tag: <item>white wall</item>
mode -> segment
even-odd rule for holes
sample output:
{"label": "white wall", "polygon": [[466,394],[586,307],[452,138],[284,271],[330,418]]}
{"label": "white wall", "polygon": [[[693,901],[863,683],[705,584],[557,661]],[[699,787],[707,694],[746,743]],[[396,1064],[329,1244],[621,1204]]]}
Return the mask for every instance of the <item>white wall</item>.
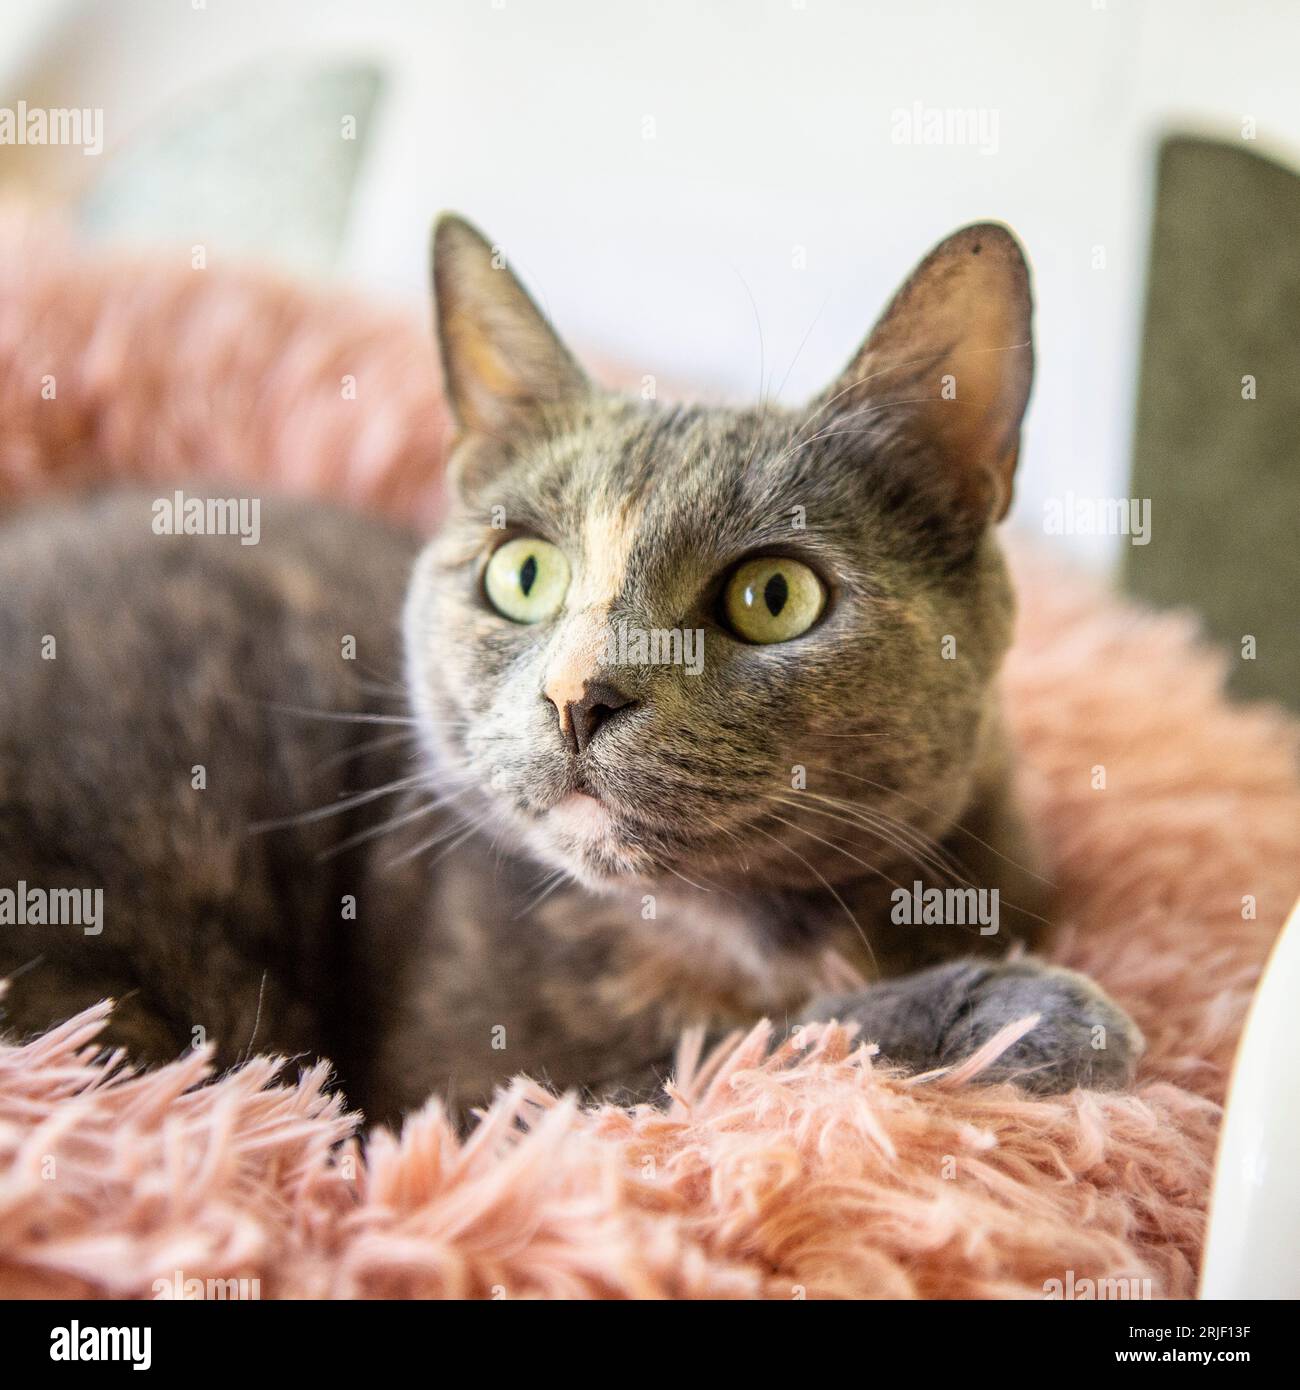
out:
{"label": "white wall", "polygon": [[[459,208],[497,239],[574,342],[674,382],[695,381],[711,394],[753,395],[759,388],[761,326],[764,383],[791,401],[816,389],[839,368],[905,270],[941,235],[972,218],[1007,220],[1027,244],[1037,275],[1039,371],[1022,464],[1019,516],[1035,526],[1049,496],[1124,493],[1154,145],[1161,128],[1189,126],[1239,139],[1244,118],[1257,122],[1260,148],[1300,149],[1300,6],[1285,0],[985,0],[978,4],[847,2],[843,0],[534,0],[383,0],[323,4],[308,0],[210,0],[198,11],[178,0],[122,0],[112,5],[56,5],[39,65],[45,90],[77,104],[105,106],[109,142],[198,81],[265,54],[319,50],[378,56],[395,78],[342,264],[345,275],[387,296],[424,297],[428,222],[437,208]],[[896,111],[927,108],[983,110],[997,143],[915,147],[895,142]],[[24,29],[6,23],[26,0],[0,0],[0,78],[11,86]],[[1112,547],[1079,540],[1080,552],[1103,559]]]}

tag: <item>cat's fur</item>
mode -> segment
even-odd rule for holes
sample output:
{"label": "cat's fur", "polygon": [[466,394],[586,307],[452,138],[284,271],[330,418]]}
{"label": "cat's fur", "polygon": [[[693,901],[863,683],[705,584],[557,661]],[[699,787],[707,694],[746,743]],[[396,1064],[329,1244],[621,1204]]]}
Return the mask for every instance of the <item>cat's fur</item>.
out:
{"label": "cat's fur", "polygon": [[[109,993],[120,999],[112,1036],[149,1061],[210,1037],[227,1063],[255,1048],[331,1056],[354,1100],[388,1116],[440,1089],[463,1108],[517,1071],[596,1092],[650,1096],[683,1024],[851,1017],[888,1057],[917,1069],[954,1061],[1016,1017],[1042,1019],[991,1071],[1040,1089],[1126,1082],[1142,1044],[1130,1021],[1087,980],[1007,953],[1040,942],[1050,911],[1046,880],[1017,805],[995,688],[1014,605],[992,526],[1006,511],[1031,373],[1029,278],[1015,239],[993,224],[960,231],[922,263],[842,377],[808,408],[703,409],[632,401],[593,388],[493,250],[461,220],[443,219],[436,238],[435,275],[447,389],[460,424],[448,521],[428,547],[351,516],[268,498],[260,541],[153,534],[148,497],[127,496],[15,514],[0,533],[0,886],[103,887],[105,930],[0,924],[0,974],[12,973],[3,1026],[27,1033]],[[718,619],[719,588],[738,562],[759,552],[803,558],[831,591],[824,618],[795,641],[759,647],[735,639]],[[513,535],[540,536],[565,550],[574,576],[562,611],[536,626],[508,622],[483,597],[484,564]],[[999,929],[891,921],[891,895],[914,884],[999,890]],[[616,625],[703,631],[704,665],[607,666],[603,640]],[[598,686],[627,701],[579,752],[569,735],[573,703]]]}

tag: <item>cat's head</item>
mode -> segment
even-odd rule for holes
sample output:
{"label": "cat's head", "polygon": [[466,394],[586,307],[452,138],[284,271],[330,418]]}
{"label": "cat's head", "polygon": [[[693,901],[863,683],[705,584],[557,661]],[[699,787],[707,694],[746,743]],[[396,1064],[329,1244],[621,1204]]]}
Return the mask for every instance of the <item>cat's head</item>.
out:
{"label": "cat's head", "polygon": [[493,247],[463,221],[446,216],[435,231],[434,274],[446,389],[460,428],[450,467],[451,514],[418,565],[405,616],[411,696],[456,808],[592,887],[658,876],[813,887],[856,877],[942,832],[969,798],[992,722],[991,684],[1009,640],[1012,598],[992,529],[1007,509],[1032,371],[1029,276],[1017,241],[1000,225],[972,225],[944,241],[915,270],[841,376],[807,407],[701,408],[630,399],[593,386]]}

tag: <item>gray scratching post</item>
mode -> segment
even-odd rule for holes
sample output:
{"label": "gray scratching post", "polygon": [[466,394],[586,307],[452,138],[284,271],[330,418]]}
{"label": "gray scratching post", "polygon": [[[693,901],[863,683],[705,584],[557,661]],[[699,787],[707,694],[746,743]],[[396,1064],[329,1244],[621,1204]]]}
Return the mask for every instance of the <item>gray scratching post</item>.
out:
{"label": "gray scratching post", "polygon": [[1161,606],[1190,606],[1204,616],[1209,632],[1232,650],[1234,693],[1280,700],[1300,710],[1300,621],[1300,280],[1300,175],[1237,144],[1173,137],[1160,150],[1132,472],[1132,496],[1151,499],[1151,542],[1144,547],[1124,546],[1124,584],[1134,595]]}

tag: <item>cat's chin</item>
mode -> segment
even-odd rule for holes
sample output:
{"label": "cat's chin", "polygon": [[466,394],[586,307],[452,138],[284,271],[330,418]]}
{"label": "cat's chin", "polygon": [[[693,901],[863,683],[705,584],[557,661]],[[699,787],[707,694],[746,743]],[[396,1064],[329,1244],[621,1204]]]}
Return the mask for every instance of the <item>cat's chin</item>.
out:
{"label": "cat's chin", "polygon": [[561,835],[583,842],[606,842],[612,838],[614,831],[614,819],[607,807],[596,797],[581,791],[574,791],[565,796],[546,812],[547,822],[555,827]]}
{"label": "cat's chin", "polygon": [[601,799],[584,792],[577,791],[567,794],[545,812],[538,827],[545,858],[565,868],[576,879],[592,890],[609,889],[643,877],[649,872],[650,864],[643,851],[623,838],[616,817]]}

